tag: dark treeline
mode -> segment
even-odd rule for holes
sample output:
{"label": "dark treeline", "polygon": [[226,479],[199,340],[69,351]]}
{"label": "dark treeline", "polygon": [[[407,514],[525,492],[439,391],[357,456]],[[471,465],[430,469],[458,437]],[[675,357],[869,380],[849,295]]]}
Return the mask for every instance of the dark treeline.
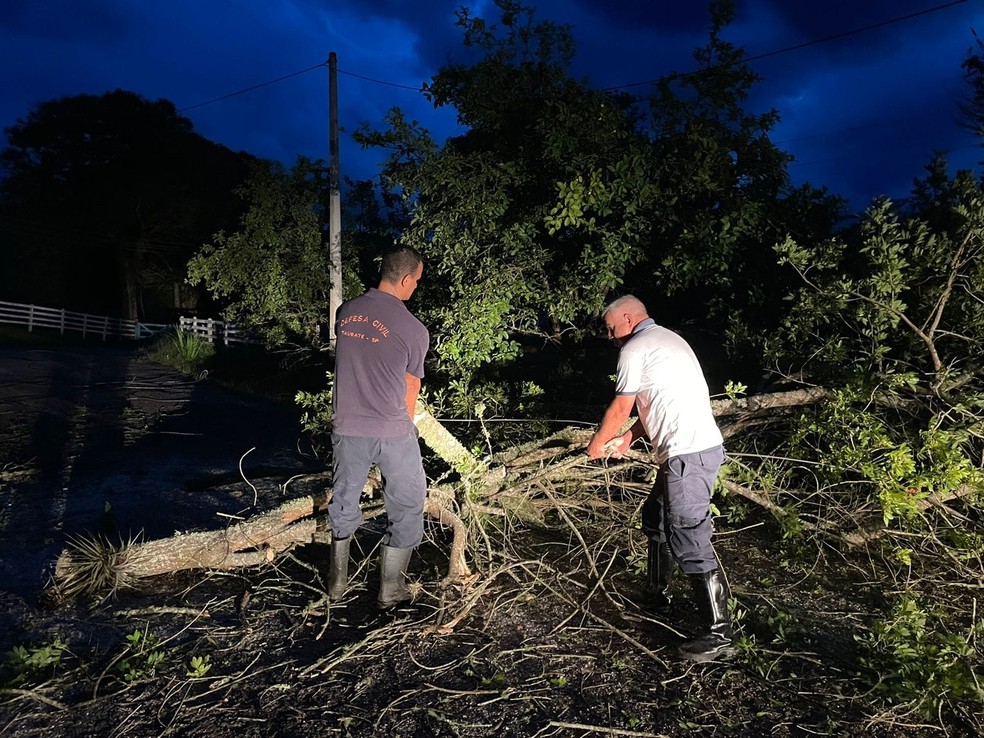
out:
{"label": "dark treeline", "polygon": [[194,133],[190,120],[179,116],[169,100],[148,101],[133,93],[119,90],[99,96],[82,95],[43,102],[6,131],[9,143],[2,156],[3,178],[0,182],[0,240],[5,267],[0,273],[0,291],[6,299],[136,319],[171,320],[177,309],[194,308],[197,297],[185,284],[188,260],[216,231],[236,226],[242,208],[233,190],[243,182],[253,156],[235,153]]}

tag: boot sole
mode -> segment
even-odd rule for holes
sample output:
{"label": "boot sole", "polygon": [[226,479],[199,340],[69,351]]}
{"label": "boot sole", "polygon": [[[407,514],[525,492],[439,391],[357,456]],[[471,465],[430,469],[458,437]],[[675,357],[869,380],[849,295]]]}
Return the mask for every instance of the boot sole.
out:
{"label": "boot sole", "polygon": [[384,602],[377,599],[377,605],[379,608],[384,610],[389,609],[401,604],[408,603],[412,601],[412,597],[408,597],[400,599]]}
{"label": "boot sole", "polygon": [[695,653],[679,650],[678,654],[682,659],[702,663],[731,658],[735,655],[736,649],[732,646],[726,646],[711,652],[699,652]]}

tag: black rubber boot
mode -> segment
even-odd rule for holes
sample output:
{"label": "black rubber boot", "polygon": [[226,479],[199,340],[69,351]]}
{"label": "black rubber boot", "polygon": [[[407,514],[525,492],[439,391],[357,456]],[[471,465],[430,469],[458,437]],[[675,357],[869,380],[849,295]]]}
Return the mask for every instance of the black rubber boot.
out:
{"label": "black rubber boot", "polygon": [[669,616],[672,612],[672,602],[668,592],[674,571],[675,564],[669,544],[665,542],[663,543],[650,539],[648,543],[647,576],[647,582],[651,599],[651,606],[659,615]]}
{"label": "black rubber boot", "polygon": [[380,608],[385,609],[406,601],[411,598],[406,582],[405,574],[413,548],[397,548],[385,545],[381,549],[380,562],[380,584],[377,602]]}
{"label": "black rubber boot", "polygon": [[734,636],[728,612],[728,603],[729,593],[720,569],[716,569],[709,572],[689,575],[704,632],[697,637],[682,644],[679,649],[679,654],[684,659],[703,662],[727,657],[734,654],[733,640]]}
{"label": "black rubber boot", "polygon": [[344,538],[333,538],[331,542],[330,565],[330,577],[328,591],[330,601],[340,601],[347,590],[348,582],[349,558],[351,536]]}

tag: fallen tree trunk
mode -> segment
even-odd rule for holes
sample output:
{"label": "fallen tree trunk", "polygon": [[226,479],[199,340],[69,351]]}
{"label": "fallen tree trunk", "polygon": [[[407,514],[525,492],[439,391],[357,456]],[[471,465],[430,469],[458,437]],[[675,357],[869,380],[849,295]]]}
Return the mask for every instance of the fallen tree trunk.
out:
{"label": "fallen tree trunk", "polygon": [[719,417],[745,413],[751,413],[778,408],[813,404],[827,397],[831,393],[827,389],[820,387],[813,387],[776,393],[768,393],[733,399],[712,400],[711,405],[714,416]]}
{"label": "fallen tree trunk", "polygon": [[[542,519],[542,511],[531,499],[544,496],[544,484],[570,478],[575,466],[587,467],[589,475],[604,472],[603,465],[591,465],[582,453],[594,430],[567,428],[546,438],[502,453],[490,463],[473,455],[430,413],[421,401],[417,404],[415,420],[421,439],[459,475],[456,485],[431,488],[425,503],[425,514],[452,530],[453,538],[449,554],[448,580],[465,583],[473,578],[466,559],[468,530],[463,518],[497,509],[524,519]],[[311,542],[318,530],[314,516],[319,511],[312,497],[303,497],[222,530],[181,534],[151,542],[132,542],[116,547],[90,539],[72,542],[59,557],[55,569],[55,584],[66,596],[101,589],[131,586],[139,579],[187,569],[230,569],[258,565],[295,546]],[[827,394],[821,387],[740,399],[714,401],[711,405],[716,416],[743,414],[750,417],[771,409],[817,402]],[[653,465],[645,452],[630,452],[624,464]],[[743,496],[760,505],[768,499],[751,491]],[[557,499],[549,494],[542,504],[556,507]]]}
{"label": "fallen tree trunk", "polygon": [[68,596],[91,590],[96,583],[112,589],[131,587],[138,579],[189,569],[232,569],[272,561],[277,554],[294,546],[312,541],[317,525],[313,516],[316,508],[312,497],[294,499],[276,509],[218,531],[184,533],[168,538],[145,542],[132,542],[115,546],[88,539],[70,542],[56,562],[54,579],[61,592]]}

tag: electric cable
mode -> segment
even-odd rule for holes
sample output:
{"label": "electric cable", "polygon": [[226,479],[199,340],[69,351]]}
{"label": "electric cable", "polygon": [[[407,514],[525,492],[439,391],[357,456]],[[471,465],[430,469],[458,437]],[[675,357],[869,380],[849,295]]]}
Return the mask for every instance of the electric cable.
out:
{"label": "electric cable", "polygon": [[719,70],[733,66],[737,63],[747,63],[775,56],[815,45],[825,43],[847,37],[944,10],[967,2],[967,0],[953,0],[952,2],[904,15],[895,17],[859,28],[804,42],[779,49],[741,58],[739,62],[720,64],[706,69],[680,73],[670,73],[654,79],[603,88],[602,91],[607,92],[638,86],[655,84],[668,79],[682,78]]}
{"label": "electric cable", "polygon": [[[638,86],[649,85],[672,79],[681,79],[729,67],[739,63],[745,64],[874,30],[946,10],[966,3],[969,0],[953,0],[936,6],[890,18],[857,28],[802,42],[778,49],[744,57],[737,62],[720,64],[705,69],[679,73],[673,72],[653,79],[600,88],[602,92],[612,92]],[[301,70],[193,105],[177,110],[181,113],[202,107],[290,79],[327,66],[329,62],[325,61]],[[421,88],[374,78],[340,69],[337,73],[372,83],[420,93]],[[865,127],[859,126],[855,129],[843,129],[818,133],[786,140],[777,144],[802,140]],[[645,98],[636,97],[635,102],[642,102]],[[867,125],[879,125],[880,122]]]}
{"label": "electric cable", "polygon": [[238,91],[229,93],[212,99],[183,108],[177,110],[178,113],[183,113],[187,111],[202,107],[227,99],[237,96],[299,76],[328,65],[326,61],[299,71],[288,74],[281,77],[251,86]]}

